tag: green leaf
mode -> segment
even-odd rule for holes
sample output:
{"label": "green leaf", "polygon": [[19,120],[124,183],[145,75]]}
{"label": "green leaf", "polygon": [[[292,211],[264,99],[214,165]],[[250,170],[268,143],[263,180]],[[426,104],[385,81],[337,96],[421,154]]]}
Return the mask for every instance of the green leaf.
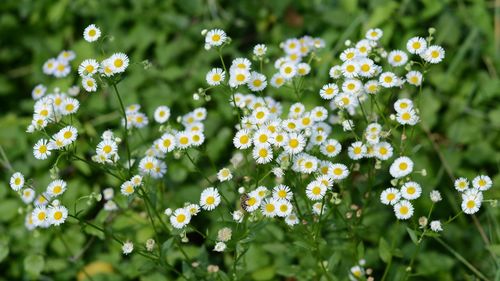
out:
{"label": "green leaf", "polygon": [[37,277],[38,277],[44,268],[45,266],[45,261],[43,256],[39,255],[28,255],[24,260],[24,268],[27,273],[31,276],[36,278]]}
{"label": "green leaf", "polygon": [[252,278],[255,280],[272,280],[275,275],[276,271],[274,267],[275,266],[269,266],[260,269],[252,273]]}
{"label": "green leaf", "polygon": [[388,263],[392,256],[390,247],[386,240],[382,237],[381,236],[379,243],[379,255],[383,262]]}
{"label": "green leaf", "polygon": [[1,262],[8,256],[9,252],[9,248],[7,242],[3,241],[1,242],[0,243],[0,262]]}
{"label": "green leaf", "polygon": [[418,239],[416,234],[415,231],[407,227],[406,228],[406,229],[410,237],[414,244],[418,244]]}

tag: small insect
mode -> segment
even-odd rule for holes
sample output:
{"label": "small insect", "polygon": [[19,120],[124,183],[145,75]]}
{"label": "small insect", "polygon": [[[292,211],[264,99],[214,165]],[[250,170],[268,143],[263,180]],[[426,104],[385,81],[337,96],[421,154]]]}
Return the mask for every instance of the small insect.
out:
{"label": "small insect", "polygon": [[248,207],[247,203],[250,197],[249,196],[247,193],[243,193],[240,197],[240,205],[242,209],[246,211]]}

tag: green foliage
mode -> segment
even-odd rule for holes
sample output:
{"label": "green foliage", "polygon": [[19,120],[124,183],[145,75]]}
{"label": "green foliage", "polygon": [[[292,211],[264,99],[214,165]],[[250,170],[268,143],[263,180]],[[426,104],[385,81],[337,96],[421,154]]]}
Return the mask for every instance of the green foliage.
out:
{"label": "green foliage", "polygon": [[[430,132],[416,132],[415,161],[427,170],[427,176],[419,178],[426,196],[431,189],[440,189],[445,200],[434,212],[443,217],[452,216],[460,210],[460,200],[436,151],[440,151],[455,175],[471,177],[481,172],[492,176],[494,184],[486,199],[498,199],[500,195],[500,82],[498,78],[500,47],[494,36],[494,11],[489,1],[424,0],[420,1],[361,0],[321,1],[213,1],[191,0],[178,1],[6,0],[0,3],[0,36],[2,40],[0,52],[0,145],[11,163],[2,162],[0,192],[0,280],[91,280],[125,280],[182,280],[181,271],[186,279],[195,280],[207,271],[206,264],[217,264],[222,270],[208,276],[206,280],[275,280],[279,279],[318,280],[316,258],[310,251],[317,246],[299,225],[297,233],[285,235],[282,228],[264,224],[234,232],[232,237],[247,237],[237,245],[229,245],[233,253],[217,254],[200,242],[200,233],[189,239],[199,242],[189,246],[181,245],[178,239],[170,238],[159,245],[159,254],[175,271],[163,272],[156,269],[154,264],[139,255],[123,256],[113,236],[136,241],[136,250],[141,249],[154,232],[144,212],[144,204],[122,200],[118,205],[130,207],[111,223],[99,203],[86,196],[110,186],[119,187],[118,180],[81,162],[60,157],[61,173],[71,180],[63,199],[76,204],[70,208],[84,218],[104,227],[103,231],[70,218],[59,233],[42,230],[26,231],[23,224],[22,203],[8,186],[9,166],[33,177],[39,185],[45,186],[50,178],[48,162],[34,161],[31,148],[36,139],[24,132],[31,119],[33,102],[29,94],[36,84],[43,83],[51,87],[66,87],[78,81],[75,76],[56,81],[42,74],[41,64],[61,50],[71,48],[79,54],[78,62],[88,57],[103,57],[81,38],[82,29],[94,22],[112,35],[102,47],[104,52],[122,51],[130,55],[132,63],[120,88],[126,104],[139,103],[150,117],[158,104],[170,106],[173,116],[181,115],[204,103],[191,98],[205,83],[205,74],[218,60],[216,52],[205,52],[200,31],[205,28],[223,28],[235,41],[223,52],[226,57],[244,56],[256,43],[267,43],[272,55],[278,54],[278,43],[289,37],[307,34],[323,38],[331,52],[322,54],[315,67],[319,83],[325,80],[345,40],[358,38],[368,28],[379,27],[384,30],[383,43],[394,48],[403,48],[407,39],[416,34],[425,36],[429,27],[437,28],[436,42],[446,48],[446,60],[427,73],[421,101],[421,121]],[[326,237],[319,242],[317,255],[323,255],[331,280],[346,280],[349,268],[364,257],[379,281],[388,263],[392,264],[387,280],[402,280],[408,262],[417,246],[420,250],[414,265],[412,280],[472,280],[477,276],[463,261],[432,237],[419,244],[420,233],[414,230],[417,221],[410,222],[411,229],[395,225],[388,209],[380,207],[366,211],[362,222],[350,237]],[[441,236],[461,256],[490,280],[498,280],[500,273],[499,208],[495,205],[485,204],[476,219],[459,217]],[[210,162],[219,168],[227,165],[231,156],[230,146],[236,117],[227,104],[227,93],[214,91],[208,109],[206,155],[191,154],[201,168],[216,173]],[[115,128],[120,118],[119,105],[110,88],[99,93],[83,95],[80,126],[91,143],[78,143],[78,153],[91,151],[99,141],[100,132],[109,127]],[[197,197],[205,183],[190,161],[173,159],[169,163],[169,176],[161,184],[161,190],[151,190],[151,200],[157,207],[176,206]],[[219,228],[225,225],[236,226],[229,218],[215,215],[200,218],[195,224],[213,241]],[[133,138],[130,145],[138,147],[153,140],[152,132],[144,131],[145,139]],[[305,104],[316,104],[316,89],[310,89]],[[229,274],[236,257],[242,254],[235,276]],[[185,258],[180,246],[190,259],[197,260],[204,267],[193,267]],[[348,226],[340,222],[328,222],[333,230]],[[378,193],[388,181],[381,179],[374,186]],[[340,249],[331,256],[324,256],[325,249]],[[285,91],[272,94],[278,98],[291,94]]]}

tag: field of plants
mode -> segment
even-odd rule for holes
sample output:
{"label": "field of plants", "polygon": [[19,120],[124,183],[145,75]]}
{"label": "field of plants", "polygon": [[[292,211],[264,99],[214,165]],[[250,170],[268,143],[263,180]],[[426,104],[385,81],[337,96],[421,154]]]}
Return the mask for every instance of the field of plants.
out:
{"label": "field of plants", "polygon": [[106,0],[7,0],[0,2],[0,264],[0,280],[142,280],[327,280],[500,280],[500,79],[500,0],[342,0],[328,1]]}

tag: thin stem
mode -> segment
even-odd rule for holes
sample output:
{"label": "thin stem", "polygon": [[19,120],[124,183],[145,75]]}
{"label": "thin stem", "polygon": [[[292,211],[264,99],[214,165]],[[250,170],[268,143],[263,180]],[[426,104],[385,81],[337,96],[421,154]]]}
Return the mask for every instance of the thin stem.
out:
{"label": "thin stem", "polygon": [[128,122],[124,105],[116,85],[116,83],[113,83],[112,85],[115,92],[120,105],[121,110],[124,120],[124,126],[125,126],[123,134],[125,144],[127,152],[128,168],[129,172],[129,176],[131,176],[131,156],[128,138]]}

